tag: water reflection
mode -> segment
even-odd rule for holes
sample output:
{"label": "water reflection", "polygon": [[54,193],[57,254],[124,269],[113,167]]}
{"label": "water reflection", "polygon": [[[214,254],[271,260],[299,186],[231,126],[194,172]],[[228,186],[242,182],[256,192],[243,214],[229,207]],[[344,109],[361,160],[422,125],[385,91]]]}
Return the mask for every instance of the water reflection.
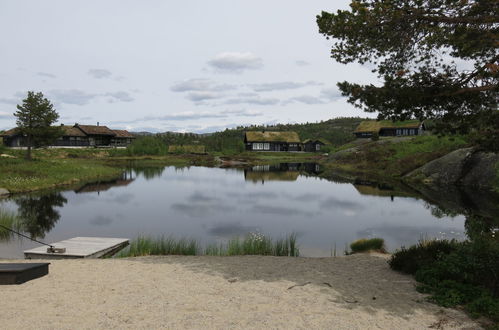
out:
{"label": "water reflection", "polygon": [[251,181],[254,183],[265,183],[265,181],[296,181],[300,174],[318,175],[322,172],[320,165],[316,163],[281,163],[277,164],[257,165],[250,168],[244,169],[244,176],[246,181]]}
{"label": "water reflection", "polygon": [[67,199],[60,193],[50,193],[39,196],[33,195],[29,195],[21,197],[16,197],[14,201],[17,205],[18,225],[16,226],[24,232],[29,234],[31,238],[44,238],[46,233],[52,230],[61,217],[59,212],[55,207],[62,207],[67,203]]}
{"label": "water reflection", "polygon": [[[88,184],[73,190],[36,196],[28,195],[0,202],[0,207],[6,207],[23,215],[26,220],[22,228],[35,237],[46,235],[45,241],[52,242],[78,236],[135,237],[140,234],[196,238],[202,244],[208,244],[218,240],[257,231],[279,238],[293,232],[297,233],[301,251],[306,256],[328,256],[332,245],[340,247],[362,237],[379,236],[386,239],[389,250],[416,243],[422,237],[464,237],[465,217],[473,214],[471,206],[456,203],[452,195],[442,193],[442,199],[429,198],[415,189],[397,183],[383,184],[362,180],[351,182],[341,177],[327,177],[317,164],[282,163],[242,169],[195,167],[158,167],[148,166],[128,167],[122,177],[110,181]],[[22,256],[22,250],[32,247],[30,242],[22,242],[23,246],[0,242],[0,256]],[[476,231],[485,230],[481,227],[477,229],[471,220],[465,224]],[[486,213],[495,211],[481,210]]]}

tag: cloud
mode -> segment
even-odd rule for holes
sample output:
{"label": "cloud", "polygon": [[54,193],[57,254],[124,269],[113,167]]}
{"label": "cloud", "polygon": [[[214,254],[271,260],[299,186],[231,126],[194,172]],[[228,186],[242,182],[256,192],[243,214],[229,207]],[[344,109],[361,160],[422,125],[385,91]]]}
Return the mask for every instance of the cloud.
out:
{"label": "cloud", "polygon": [[217,99],[222,97],[222,95],[218,93],[209,91],[201,91],[197,92],[191,92],[187,94],[186,98],[194,102],[201,102],[207,100]]}
{"label": "cloud", "polygon": [[201,92],[211,91],[211,92],[215,91],[219,91],[232,90],[237,88],[237,86],[228,84],[219,84],[211,80],[207,79],[190,79],[180,82],[176,83],[171,86],[170,90],[176,92],[190,92],[194,91]]}
{"label": "cloud", "polygon": [[168,115],[158,116],[148,116],[129,122],[132,123],[138,121],[181,121],[202,119],[215,118],[227,118],[235,116],[240,117],[250,117],[259,116],[263,113],[252,110],[238,109],[236,110],[226,110],[219,112],[214,113],[212,112],[197,112],[193,111],[177,113],[172,114]]}
{"label": "cloud", "polygon": [[223,73],[240,73],[246,70],[257,70],[263,68],[263,60],[255,55],[251,53],[228,52],[224,52],[217,55],[212,59],[207,64],[218,72]]}
{"label": "cloud", "polygon": [[244,104],[263,105],[274,105],[278,104],[281,100],[274,98],[261,98],[258,96],[254,97],[249,97],[235,98],[229,99],[224,102],[224,104]]}
{"label": "cloud", "polygon": [[89,71],[88,69],[88,74],[94,78],[97,79],[109,78],[113,75],[112,74],[110,71],[103,69],[90,69]]}
{"label": "cloud", "polygon": [[321,97],[331,101],[337,100],[337,99],[342,97],[341,93],[337,88],[331,87],[333,88],[329,88],[323,89],[321,91]]}
{"label": "cloud", "polygon": [[92,100],[99,96],[99,94],[87,93],[81,90],[73,89],[69,90],[53,90],[49,92],[49,95],[57,101],[57,102],[66,104],[85,105],[89,103]]}
{"label": "cloud", "polygon": [[57,76],[49,73],[42,72],[38,72],[37,75],[42,77],[49,78],[57,78]]}
{"label": "cloud", "polygon": [[326,103],[321,99],[317,97],[308,95],[301,95],[303,96],[299,96],[291,98],[283,103],[285,105],[291,103],[298,102],[310,105],[318,104],[322,104]]}
{"label": "cloud", "polygon": [[253,213],[257,213],[274,215],[283,216],[312,216],[313,214],[314,213],[304,211],[300,209],[296,209],[291,207],[284,207],[264,205],[257,204],[252,207],[250,212]]}
{"label": "cloud", "polygon": [[310,63],[306,61],[302,60],[298,60],[294,62],[296,63],[295,64],[298,66],[306,66],[310,65]]}
{"label": "cloud", "polygon": [[208,233],[215,236],[222,237],[232,238],[232,237],[240,235],[244,235],[248,233],[257,231],[257,227],[251,226],[245,226],[238,222],[236,223],[222,223],[216,224],[209,229]]}
{"label": "cloud", "polygon": [[109,225],[114,221],[111,218],[102,216],[98,216],[93,219],[89,221],[90,224],[98,226],[105,226]]}
{"label": "cloud", "polygon": [[296,89],[308,86],[313,86],[324,85],[321,83],[313,81],[303,82],[293,82],[288,81],[284,82],[267,83],[259,84],[254,84],[249,86],[252,87],[254,91],[261,92],[280,90],[283,90]]}
{"label": "cloud", "polygon": [[360,210],[364,208],[362,204],[355,202],[344,200],[340,200],[333,197],[330,197],[320,203],[320,208],[323,209],[333,209],[354,210]]}
{"label": "cloud", "polygon": [[8,104],[13,105],[17,105],[15,104],[21,103],[21,101],[20,99],[12,98],[0,98],[0,103]]}
{"label": "cloud", "polygon": [[9,119],[13,117],[13,115],[9,113],[0,111],[0,119]]}
{"label": "cloud", "polygon": [[118,91],[116,92],[112,92],[104,94],[104,96],[108,96],[112,98],[111,101],[112,102],[118,101],[125,102],[131,102],[135,100],[128,92],[122,91]]}

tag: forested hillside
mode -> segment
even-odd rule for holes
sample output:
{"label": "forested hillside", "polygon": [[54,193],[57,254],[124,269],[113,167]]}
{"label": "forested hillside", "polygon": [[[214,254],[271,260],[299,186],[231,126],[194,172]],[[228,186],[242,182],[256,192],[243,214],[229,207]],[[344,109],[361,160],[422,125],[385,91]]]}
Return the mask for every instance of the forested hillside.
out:
{"label": "forested hillside", "polygon": [[242,152],[244,148],[243,140],[245,131],[265,130],[269,131],[293,131],[297,132],[302,140],[309,139],[319,138],[327,140],[334,146],[339,146],[348,142],[354,139],[353,131],[364,118],[354,117],[332,119],[315,123],[296,124],[258,125],[254,125],[247,127],[239,127],[209,134],[179,133],[169,132],[156,134],[156,138],[160,139],[167,145],[192,145],[197,144],[205,146],[207,151]]}

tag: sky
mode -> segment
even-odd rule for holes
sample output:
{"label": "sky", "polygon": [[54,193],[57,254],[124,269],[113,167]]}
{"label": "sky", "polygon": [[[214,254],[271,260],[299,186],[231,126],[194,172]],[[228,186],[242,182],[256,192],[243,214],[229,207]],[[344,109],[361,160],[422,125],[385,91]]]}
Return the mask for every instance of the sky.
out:
{"label": "sky", "polygon": [[331,41],[318,33],[316,17],[323,10],[329,12],[348,8],[349,0],[316,0],[310,1],[288,0],[210,0],[169,1],[163,0],[73,0],[0,0],[0,38],[1,42],[0,65],[0,130],[15,127],[14,111],[29,91],[41,91],[53,104],[60,116],[59,123],[101,124],[116,129],[157,132],[169,131],[207,133],[243,125],[314,122],[342,116],[371,116],[348,104],[335,84],[345,80],[362,83],[376,83],[377,79],[370,69],[357,64],[342,65],[330,58]]}

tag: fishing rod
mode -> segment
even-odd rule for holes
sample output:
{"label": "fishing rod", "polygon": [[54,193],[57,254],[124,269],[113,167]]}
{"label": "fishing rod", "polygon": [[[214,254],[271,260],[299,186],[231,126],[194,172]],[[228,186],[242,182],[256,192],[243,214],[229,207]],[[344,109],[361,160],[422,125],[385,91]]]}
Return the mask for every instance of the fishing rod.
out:
{"label": "fishing rod", "polygon": [[1,224],[0,223],[0,227],[1,227],[22,237],[30,239],[30,240],[35,242],[49,247],[47,250],[48,253],[63,253],[65,252],[65,248],[55,248],[53,245],[42,242],[23,234],[12,229]]}

